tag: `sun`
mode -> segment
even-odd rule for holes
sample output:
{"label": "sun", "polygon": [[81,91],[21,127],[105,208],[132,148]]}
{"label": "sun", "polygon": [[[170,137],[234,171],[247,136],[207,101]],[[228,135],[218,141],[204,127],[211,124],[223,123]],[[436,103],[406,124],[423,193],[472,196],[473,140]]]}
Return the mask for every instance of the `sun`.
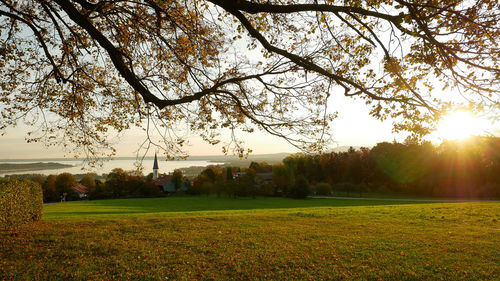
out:
{"label": "sun", "polygon": [[444,140],[462,140],[474,135],[479,135],[484,134],[486,122],[467,111],[454,111],[444,116],[444,117],[438,124],[436,132],[433,134],[438,138]]}

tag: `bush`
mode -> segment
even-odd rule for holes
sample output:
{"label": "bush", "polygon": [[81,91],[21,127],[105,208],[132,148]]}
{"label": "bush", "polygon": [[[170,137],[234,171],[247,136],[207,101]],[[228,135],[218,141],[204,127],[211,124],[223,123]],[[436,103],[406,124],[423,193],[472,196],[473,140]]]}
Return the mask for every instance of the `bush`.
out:
{"label": "bush", "polygon": [[492,198],[490,199],[500,198],[500,183],[496,183],[490,182],[485,184],[479,188],[480,195],[479,196],[483,198]]}
{"label": "bush", "polygon": [[272,183],[266,182],[262,184],[259,187],[258,191],[258,195],[263,196],[274,196],[275,192],[275,187]]}
{"label": "bush", "polygon": [[0,227],[5,228],[14,227],[29,222],[41,220],[43,205],[43,197],[41,185],[32,181],[25,179],[11,178],[13,179],[4,180],[0,181]]}
{"label": "bush", "polygon": [[356,184],[348,182],[343,182],[335,185],[334,190],[337,192],[345,192],[349,196],[350,193],[355,193],[357,192],[362,193],[365,188],[364,186],[360,184]]}
{"label": "bush", "polygon": [[112,192],[106,189],[106,185],[105,184],[100,182],[101,181],[97,181],[95,187],[89,189],[88,198],[89,200],[108,199],[112,198],[113,196]]}
{"label": "bush", "polygon": [[331,195],[332,189],[331,185],[327,183],[318,183],[316,186],[316,194],[319,195]]}
{"label": "bush", "polygon": [[164,196],[162,189],[155,185],[151,182],[143,182],[141,183],[140,183],[138,188],[134,197],[160,197]]}
{"label": "bush", "polygon": [[309,195],[310,191],[310,186],[307,180],[303,175],[299,175],[296,180],[289,193],[289,196],[296,199],[305,198]]}

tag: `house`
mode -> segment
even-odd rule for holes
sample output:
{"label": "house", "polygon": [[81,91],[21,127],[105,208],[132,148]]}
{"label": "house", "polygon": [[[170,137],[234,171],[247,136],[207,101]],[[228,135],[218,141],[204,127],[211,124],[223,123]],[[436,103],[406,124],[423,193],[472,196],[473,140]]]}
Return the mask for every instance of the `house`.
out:
{"label": "house", "polygon": [[264,182],[271,183],[272,181],[272,172],[268,172],[264,173],[257,173],[257,177],[261,179]]}
{"label": "house", "polygon": [[186,192],[191,186],[191,185],[190,181],[183,179],[182,178],[181,185],[176,191],[174,182],[171,180],[163,184],[163,191],[166,193],[174,193],[179,191],[184,192]]}
{"label": "house", "polygon": [[89,188],[81,184],[78,184],[74,186],[73,185],[72,190],[73,190],[77,193],[80,199],[86,199],[88,194]]}
{"label": "house", "polygon": [[[256,173],[256,183],[260,184],[259,185],[263,183],[271,183],[272,181],[272,172],[267,172],[265,173]],[[248,172],[236,172],[234,175],[234,179],[239,180],[243,178],[247,173]]]}
{"label": "house", "polygon": [[233,178],[238,180],[239,179],[240,179],[247,174],[245,173],[247,172],[236,172],[235,174],[234,172]]}
{"label": "house", "polygon": [[152,180],[152,183],[156,186],[158,186],[164,193],[165,191],[164,185],[165,185],[169,182],[171,182],[172,176],[173,175],[161,175],[161,176],[157,178]]}
{"label": "house", "polygon": [[173,176],[171,175],[163,175],[158,178],[152,181],[154,185],[158,186],[164,193],[174,193],[177,191],[181,191],[185,192],[186,191],[191,187],[191,183],[187,180],[183,179],[181,183],[181,185],[178,190],[175,189],[175,185],[173,181],[172,180]]}
{"label": "house", "polygon": [[176,191],[181,191],[185,192],[186,191],[191,187],[191,183],[187,180],[183,179],[181,183],[181,186],[176,190],[174,182],[172,180],[173,176],[171,175],[163,175],[159,176],[158,173],[159,168],[156,153],[155,155],[153,167],[153,178],[152,183],[160,188],[163,192],[168,194],[178,192]]}

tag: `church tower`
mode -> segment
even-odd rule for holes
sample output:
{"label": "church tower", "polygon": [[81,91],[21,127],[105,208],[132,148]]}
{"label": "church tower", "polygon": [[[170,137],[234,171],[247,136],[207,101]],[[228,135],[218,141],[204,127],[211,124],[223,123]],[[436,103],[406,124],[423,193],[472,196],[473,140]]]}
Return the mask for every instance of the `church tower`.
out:
{"label": "church tower", "polygon": [[153,169],[153,179],[158,179],[158,170],[159,170],[157,158],[156,152],[155,154]]}

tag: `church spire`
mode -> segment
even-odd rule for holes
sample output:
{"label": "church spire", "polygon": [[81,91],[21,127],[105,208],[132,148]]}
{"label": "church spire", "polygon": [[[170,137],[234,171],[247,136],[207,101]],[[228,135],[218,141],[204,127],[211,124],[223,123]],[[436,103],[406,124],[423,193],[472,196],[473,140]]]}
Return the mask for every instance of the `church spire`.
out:
{"label": "church spire", "polygon": [[155,155],[153,167],[153,179],[157,179],[158,177],[158,171],[159,167],[158,166],[158,162],[156,152]]}

